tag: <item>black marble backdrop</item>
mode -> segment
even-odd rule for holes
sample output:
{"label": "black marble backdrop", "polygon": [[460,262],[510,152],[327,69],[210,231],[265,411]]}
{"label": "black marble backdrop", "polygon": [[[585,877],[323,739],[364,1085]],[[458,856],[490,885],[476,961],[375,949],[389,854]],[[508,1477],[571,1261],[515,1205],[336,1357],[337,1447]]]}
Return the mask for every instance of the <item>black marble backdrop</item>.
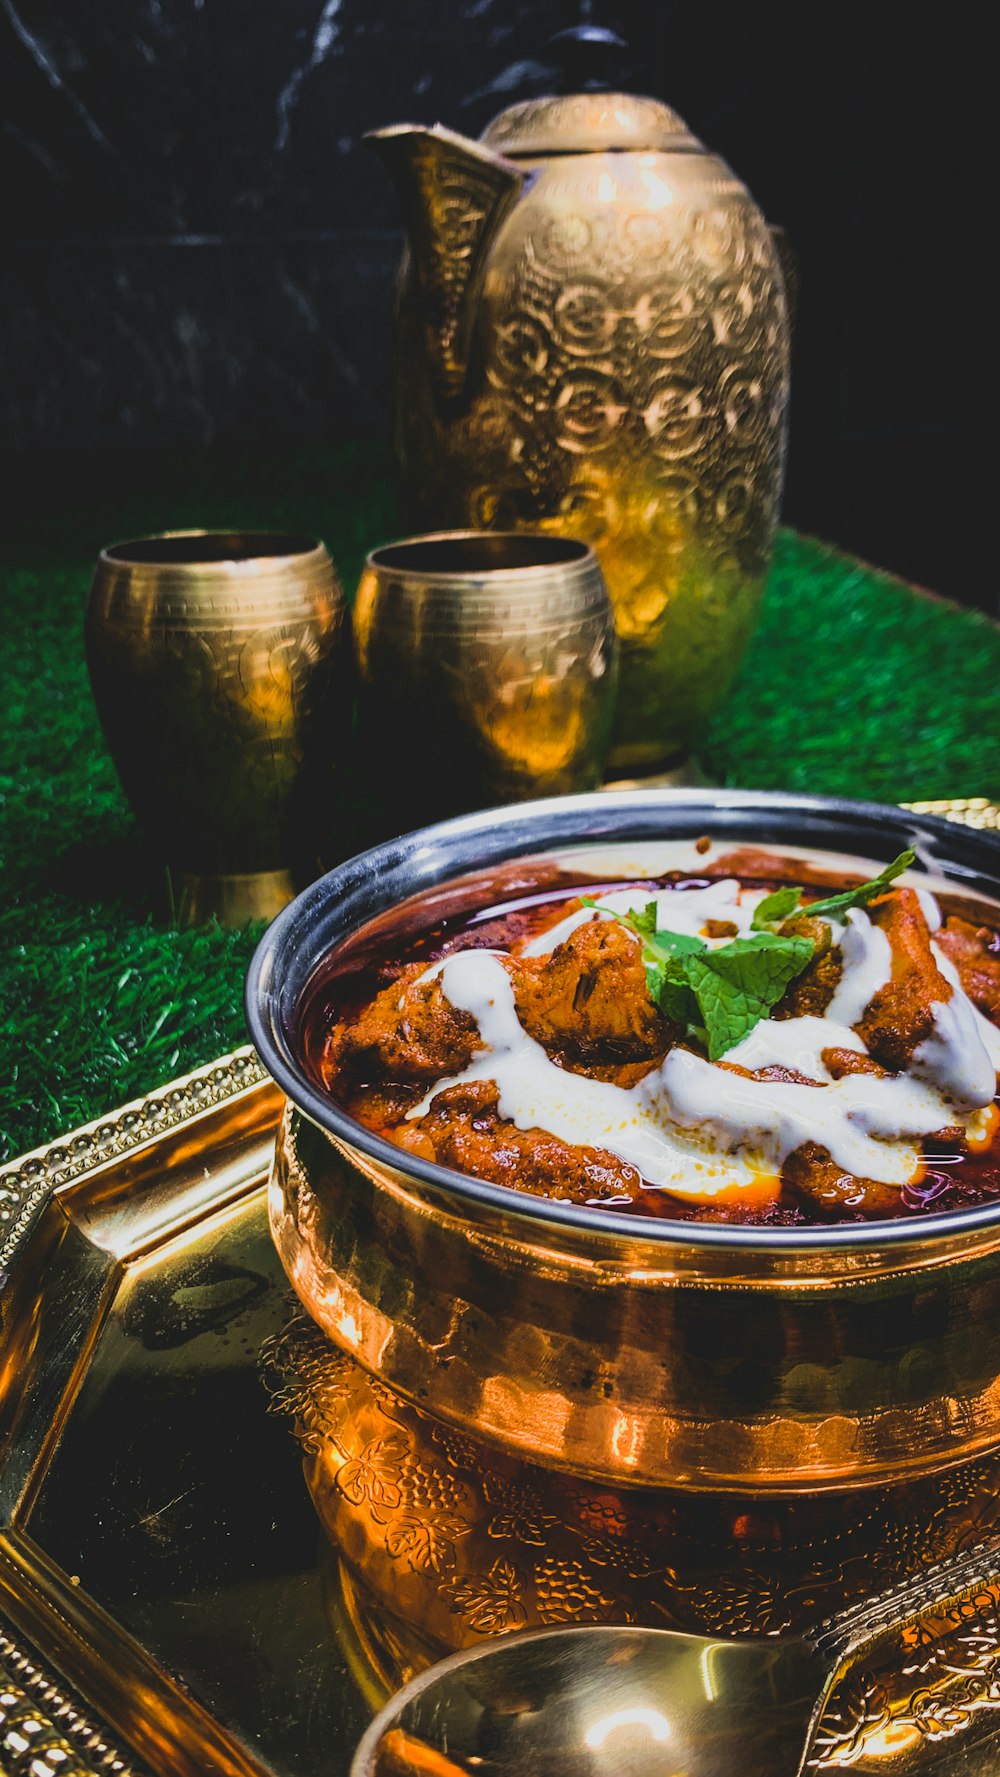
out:
{"label": "black marble backdrop", "polygon": [[[474,134],[504,102],[552,87],[547,39],[581,17],[575,0],[0,0],[0,80],[6,267],[0,313],[0,444],[25,466],[79,453],[307,446],[385,430],[387,319],[399,239],[396,207],[383,170],[359,139],[366,128],[397,120],[439,120]],[[953,78],[962,19],[895,6],[665,5],[653,0],[598,0],[590,12],[630,41],[623,83],[666,97],[747,181],[770,219],[786,227],[800,264],[787,518],[908,577],[992,609],[995,583],[980,578],[959,387],[974,378],[977,343],[960,214],[970,177],[962,82]]]}

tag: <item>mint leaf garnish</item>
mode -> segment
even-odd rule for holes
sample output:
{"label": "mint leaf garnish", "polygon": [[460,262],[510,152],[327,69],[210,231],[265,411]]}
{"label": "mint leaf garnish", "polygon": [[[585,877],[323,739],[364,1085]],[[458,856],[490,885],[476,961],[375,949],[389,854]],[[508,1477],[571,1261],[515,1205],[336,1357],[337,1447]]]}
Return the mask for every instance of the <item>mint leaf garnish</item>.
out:
{"label": "mint leaf garnish", "polygon": [[[657,910],[656,901],[647,902],[644,909],[632,911],[629,916],[631,927],[636,934],[651,938],[655,936],[657,917]],[[582,897],[583,905],[596,910],[598,906],[597,902],[591,897]]]}
{"label": "mint leaf garnish", "polygon": [[786,937],[766,931],[735,939],[712,950],[699,938],[656,928],[656,902],[649,902],[642,911],[620,914],[584,897],[584,905],[618,920],[640,941],[649,994],[664,1015],[681,1026],[687,1036],[705,1044],[712,1061],[740,1042],[780,999],[789,982],[806,967],[814,952],[812,941],[805,937]]}
{"label": "mint leaf garnish", "polygon": [[873,879],[823,900],[803,904],[800,887],[784,886],[765,896],[753,913],[750,937],[733,939],[710,950],[702,938],[657,928],[657,902],[650,900],[643,910],[620,914],[584,896],[582,905],[620,921],[641,944],[648,992],[664,1016],[681,1027],[688,1038],[704,1043],[713,1062],[742,1041],[779,1001],[791,981],[807,967],[815,951],[810,937],[785,935],[772,929],[794,915],[824,918],[836,916],[885,892],[896,878],[916,861],[913,849],[907,849]]}
{"label": "mint leaf garnish", "polygon": [[751,926],[753,930],[763,929],[772,924],[780,924],[797,908],[801,899],[801,889],[797,886],[787,886],[770,893],[757,905],[752,917]]}
{"label": "mint leaf garnish", "polygon": [[888,890],[894,880],[915,862],[915,851],[906,849],[876,877],[842,893],[814,902],[801,903],[801,889],[791,887],[781,888],[767,895],[754,910],[751,929],[757,930],[770,928],[799,913],[807,917],[829,918],[838,916],[852,907],[860,906]]}
{"label": "mint leaf garnish", "polygon": [[673,975],[669,975],[664,969],[659,975],[647,965],[646,974],[647,986],[651,996],[665,1017],[682,1028],[686,1034],[691,1034],[698,1015],[698,1003],[687,981],[684,962],[679,962]]}
{"label": "mint leaf garnish", "polygon": [[913,849],[909,848],[895,859],[875,878],[853,889],[817,902],[808,903],[801,911],[809,917],[829,917],[860,905],[888,890],[894,880],[914,863],[916,855]]}
{"label": "mint leaf garnish", "polygon": [[811,940],[803,937],[784,937],[767,932],[759,932],[747,938],[737,938],[720,947],[687,960],[687,981],[698,1003],[706,1036],[709,1059],[714,1062],[744,1039],[761,1020],[767,1017],[790,983],[810,962],[814,948]]}

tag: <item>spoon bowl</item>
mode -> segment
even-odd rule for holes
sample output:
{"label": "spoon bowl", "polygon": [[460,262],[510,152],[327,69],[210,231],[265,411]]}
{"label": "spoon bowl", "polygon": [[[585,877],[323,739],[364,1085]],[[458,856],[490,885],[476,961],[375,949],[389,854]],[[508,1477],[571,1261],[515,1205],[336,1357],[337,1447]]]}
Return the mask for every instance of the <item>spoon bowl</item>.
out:
{"label": "spoon bowl", "polygon": [[638,1627],[584,1626],[507,1636],[444,1660],[403,1688],[374,1720],[357,1750],[350,1777],[733,1777],[801,1777],[812,1738],[834,1686],[859,1657],[933,1612],[935,1616],[1000,1585],[1000,1537],[993,1536],[969,1551],[925,1570],[878,1598],[850,1608],[799,1637],[728,1640]]}
{"label": "spoon bowl", "polygon": [[[521,1777],[730,1777],[739,1768],[744,1777],[766,1777],[796,1772],[824,1674],[822,1656],[804,1643],[734,1642],[631,1627],[583,1626],[508,1637],[443,1661],[402,1690],[375,1721],[358,1750],[351,1777]],[[747,1745],[747,1723],[754,1719],[752,1745]]]}

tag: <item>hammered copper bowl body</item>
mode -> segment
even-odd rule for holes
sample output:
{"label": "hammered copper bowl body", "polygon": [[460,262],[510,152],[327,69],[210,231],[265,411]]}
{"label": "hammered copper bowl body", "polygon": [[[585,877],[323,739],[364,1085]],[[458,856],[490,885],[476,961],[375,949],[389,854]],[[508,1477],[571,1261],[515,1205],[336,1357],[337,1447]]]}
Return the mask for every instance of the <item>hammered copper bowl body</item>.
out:
{"label": "hammered copper bowl body", "polygon": [[600,787],[615,708],[618,647],[608,590],[593,550],[583,543],[556,537],[459,532],[414,538],[370,553],[352,610],[358,687],[357,775],[383,832],[489,804]]}
{"label": "hammered copper bowl body", "polygon": [[286,1270],[305,1306],[334,1342],[407,1399],[504,1451],[610,1484],[783,1493],[888,1482],[976,1455],[1000,1443],[1000,1204],[875,1224],[777,1229],[653,1222],[555,1203],[463,1177],[401,1153],[349,1119],[316,1085],[302,1054],[301,1005],[320,965],[438,921],[445,912],[488,905],[535,881],[542,860],[606,879],[656,869],[655,841],[700,835],[881,863],[912,842],[925,869],[950,878],[954,891],[997,903],[1000,851],[995,838],[887,807],[747,792],[642,792],[566,799],[477,815],[409,835],[350,861],[302,895],[271,928],[254,958],[248,985],[248,1016],[260,1053],[292,1101],[279,1138],[271,1188],[271,1227]]}
{"label": "hammered copper bowl body", "polygon": [[[479,1645],[490,1636],[583,1623],[627,1623],[725,1639],[795,1634],[980,1541],[996,1525],[1000,1454],[887,1488],[763,1499],[616,1486],[550,1471],[489,1447],[402,1400],[331,1344],[303,1312],[266,1343],[261,1360],[272,1409],[292,1421],[301,1446],[306,1485],[330,1546],[324,1555],[325,1591],[338,1638],[379,1708],[388,1694],[444,1654]],[[976,1606],[924,1621],[917,1663],[911,1636],[872,1649],[830,1701],[813,1752],[823,1769],[915,1771],[909,1757],[926,1737],[929,1761],[941,1733],[971,1727],[971,1698],[993,1693],[998,1669],[993,1596],[985,1590]]]}

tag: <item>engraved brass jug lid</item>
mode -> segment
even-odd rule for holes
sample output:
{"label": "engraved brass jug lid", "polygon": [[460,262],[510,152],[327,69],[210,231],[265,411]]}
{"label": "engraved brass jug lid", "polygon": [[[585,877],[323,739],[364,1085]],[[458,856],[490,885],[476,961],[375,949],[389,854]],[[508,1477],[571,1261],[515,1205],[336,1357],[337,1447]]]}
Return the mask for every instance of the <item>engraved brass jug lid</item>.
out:
{"label": "engraved brass jug lid", "polygon": [[602,91],[547,96],[511,105],[499,113],[484,130],[480,140],[496,152],[511,158],[607,151],[705,152],[703,144],[691,133],[683,119],[666,104],[653,98],[620,92]]}

